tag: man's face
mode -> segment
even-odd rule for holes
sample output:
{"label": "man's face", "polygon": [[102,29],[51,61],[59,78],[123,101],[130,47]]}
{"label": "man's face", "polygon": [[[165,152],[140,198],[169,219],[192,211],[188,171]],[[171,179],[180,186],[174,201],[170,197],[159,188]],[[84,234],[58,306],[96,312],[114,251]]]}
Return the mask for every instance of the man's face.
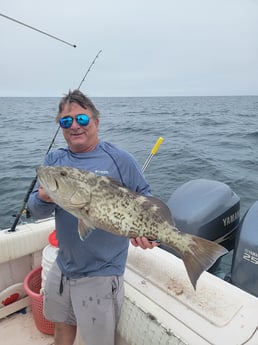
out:
{"label": "man's face", "polygon": [[[82,107],[76,103],[69,103],[64,105],[64,109],[60,115],[60,119],[67,116],[72,116],[73,120],[71,127],[67,128],[62,128],[64,137],[68,144],[71,151],[77,153],[90,151],[94,149],[98,142],[98,130],[99,120],[93,118],[93,114],[90,109],[86,109]],[[79,124],[76,120],[76,116],[80,114],[84,114],[88,115],[89,119],[89,123],[85,126]]]}

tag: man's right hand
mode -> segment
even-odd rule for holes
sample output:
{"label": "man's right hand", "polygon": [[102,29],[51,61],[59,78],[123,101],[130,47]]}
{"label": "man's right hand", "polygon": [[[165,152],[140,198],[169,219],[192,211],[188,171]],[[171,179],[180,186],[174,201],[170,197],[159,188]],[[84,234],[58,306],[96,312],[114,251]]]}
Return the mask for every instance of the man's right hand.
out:
{"label": "man's right hand", "polygon": [[43,201],[51,203],[53,203],[53,201],[45,192],[42,186],[39,186],[38,192],[39,196],[39,198]]}

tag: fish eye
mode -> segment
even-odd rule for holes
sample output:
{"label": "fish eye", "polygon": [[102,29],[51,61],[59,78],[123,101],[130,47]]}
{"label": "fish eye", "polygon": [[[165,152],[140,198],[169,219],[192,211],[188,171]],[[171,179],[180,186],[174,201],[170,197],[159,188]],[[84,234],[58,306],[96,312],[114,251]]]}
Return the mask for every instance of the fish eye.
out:
{"label": "fish eye", "polygon": [[65,171],[61,171],[60,174],[62,176],[67,176],[67,173]]}

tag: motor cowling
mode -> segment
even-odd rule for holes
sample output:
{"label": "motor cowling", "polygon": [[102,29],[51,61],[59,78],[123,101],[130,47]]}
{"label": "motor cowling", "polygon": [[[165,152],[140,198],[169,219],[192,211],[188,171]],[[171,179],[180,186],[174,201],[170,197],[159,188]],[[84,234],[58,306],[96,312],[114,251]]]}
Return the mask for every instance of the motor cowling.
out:
{"label": "motor cowling", "polygon": [[[188,182],[179,187],[171,196],[167,203],[172,215],[174,221],[177,227],[180,231],[196,235],[218,243],[223,246],[229,251],[234,248],[236,233],[239,227],[240,207],[240,199],[231,189],[227,184],[218,181],[205,179],[196,179]],[[161,246],[166,250],[170,251],[166,246]]]}
{"label": "motor cowling", "polygon": [[258,297],[258,201],[256,201],[249,209],[243,217],[239,227],[239,231],[236,238],[236,242],[235,249],[232,262],[231,277],[231,283],[251,294]]}

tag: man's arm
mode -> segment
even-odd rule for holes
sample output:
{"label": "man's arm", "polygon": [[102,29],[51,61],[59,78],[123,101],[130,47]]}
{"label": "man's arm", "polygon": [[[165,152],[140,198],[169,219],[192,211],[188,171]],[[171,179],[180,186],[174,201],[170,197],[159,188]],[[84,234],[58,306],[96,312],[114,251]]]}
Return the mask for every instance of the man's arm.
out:
{"label": "man's arm", "polygon": [[52,201],[47,195],[44,191],[42,187],[39,186],[32,192],[29,198],[27,205],[27,207],[32,217],[36,219],[43,219],[49,217],[53,212],[55,208],[55,204]]}

